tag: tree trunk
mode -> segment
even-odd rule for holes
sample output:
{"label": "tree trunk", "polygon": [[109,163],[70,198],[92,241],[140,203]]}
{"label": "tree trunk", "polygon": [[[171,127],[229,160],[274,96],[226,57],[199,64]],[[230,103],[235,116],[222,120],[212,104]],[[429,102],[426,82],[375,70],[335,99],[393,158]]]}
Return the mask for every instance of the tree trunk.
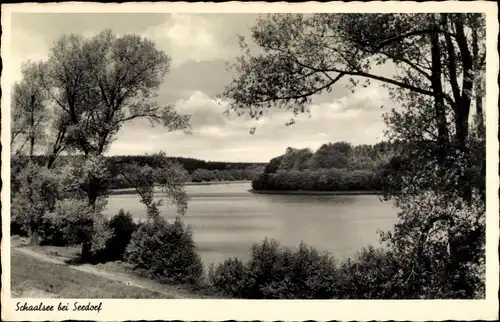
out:
{"label": "tree trunk", "polygon": [[30,159],[33,159],[34,154],[34,150],[35,140],[33,132],[31,135],[30,142]]}
{"label": "tree trunk", "polygon": [[484,120],[483,99],[483,90],[481,82],[481,80],[480,79],[476,85],[476,95],[475,99],[476,103],[476,117],[477,129],[478,135],[481,140],[485,139],[485,127]]}
{"label": "tree trunk", "polygon": [[48,169],[52,168],[53,165],[56,159],[56,157],[52,154],[50,154],[47,161],[47,167]]}
{"label": "tree trunk", "polygon": [[30,109],[31,107],[30,114],[30,127],[29,131],[30,143],[30,153],[29,151],[30,160],[34,159],[33,158],[35,141],[34,125],[35,127],[34,113],[35,96],[31,94],[31,98]]}
{"label": "tree trunk", "polygon": [[92,242],[89,240],[85,240],[82,245],[82,249],[81,258],[83,262],[86,262],[91,261],[92,257],[92,251],[91,253],[92,246]]}
{"label": "tree trunk", "polygon": [[[471,166],[471,161],[470,152],[467,144],[469,132],[468,120],[469,112],[469,106],[464,104],[468,103],[462,101],[455,115],[455,119],[456,133],[455,143],[456,149],[462,153],[465,160],[464,166],[468,170]],[[470,201],[472,197],[472,189],[470,180],[468,176],[464,174],[459,179],[459,187],[462,189],[461,194],[462,198],[467,201]]]}
{"label": "tree trunk", "polygon": [[31,230],[31,234],[30,245],[33,246],[38,246],[39,244],[39,240],[40,240],[38,231],[37,230],[32,228]]}
{"label": "tree trunk", "polygon": [[482,199],[485,200],[486,194],[485,184],[486,176],[486,145],[486,131],[484,122],[483,99],[483,89],[482,85],[481,80],[477,83],[476,92],[476,114],[477,134],[479,138],[480,150],[481,155],[480,174],[480,178],[481,182],[479,191]]}
{"label": "tree trunk", "polygon": [[430,34],[431,42],[431,50],[432,68],[431,81],[432,89],[435,94],[434,99],[435,114],[437,125],[438,133],[437,159],[440,166],[440,176],[443,177],[446,167],[445,162],[448,149],[449,137],[448,126],[446,118],[446,108],[443,96],[444,96],[442,82],[442,74],[441,51],[438,32],[439,31],[435,30]]}

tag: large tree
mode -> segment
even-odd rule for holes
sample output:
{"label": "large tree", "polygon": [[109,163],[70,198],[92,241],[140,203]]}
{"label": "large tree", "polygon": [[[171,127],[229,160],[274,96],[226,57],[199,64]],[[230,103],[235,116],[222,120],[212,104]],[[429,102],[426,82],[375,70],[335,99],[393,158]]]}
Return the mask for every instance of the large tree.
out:
{"label": "large tree", "polygon": [[44,144],[45,134],[45,127],[47,126],[49,113],[46,104],[47,94],[41,87],[42,64],[29,62],[22,65],[22,81],[15,84],[12,89],[11,129],[11,148],[14,153],[22,153],[28,145],[28,153],[30,157],[33,157],[36,148]]}
{"label": "large tree", "polygon": [[[406,264],[402,280],[411,282],[406,296],[435,296],[446,283],[446,296],[470,298],[481,294],[481,273],[484,266],[484,199],[477,198],[466,170],[475,165],[481,168],[482,182],[485,173],[483,108],[485,57],[485,26],[484,15],[474,13],[466,14],[433,13],[429,14],[274,14],[261,17],[252,29],[252,39],[261,51],[254,51],[245,38],[240,42],[243,53],[231,66],[236,75],[220,97],[229,103],[229,109],[240,115],[247,114],[258,120],[269,108],[283,108],[295,114],[306,113],[314,95],[332,91],[344,79],[353,91],[359,86],[370,86],[370,82],[377,81],[388,89],[391,99],[400,106],[386,114],[390,138],[400,141],[398,152],[401,156],[400,188],[395,198],[400,210],[400,220],[393,233],[384,237],[396,255]],[[476,127],[471,131],[470,125],[474,108]],[[381,68],[392,67],[394,72],[379,73]]]}
{"label": "large tree", "polygon": [[[457,149],[468,155],[469,122],[472,106],[476,104],[478,127],[483,128],[481,77],[485,64],[485,36],[484,17],[479,14],[352,14],[274,14],[261,17],[252,29],[252,39],[261,49],[261,53],[254,53],[244,38],[240,42],[243,53],[231,67],[237,75],[221,96],[230,103],[230,109],[240,114],[247,114],[258,119],[271,107],[285,108],[296,115],[308,111],[308,106],[314,95],[333,90],[335,84],[346,78],[353,90],[364,80],[363,86],[368,86],[371,81],[377,81],[389,89],[393,100],[405,105],[404,112],[395,112],[400,121],[418,123],[418,131],[407,131],[398,135],[404,141],[423,142],[435,150],[434,154],[444,163],[448,151]],[[378,66],[390,66],[395,68],[393,75],[383,75],[375,71]]]}
{"label": "large tree", "polygon": [[90,39],[86,39],[75,35],[67,35],[60,38],[55,44],[46,63],[43,84],[55,106],[55,115],[57,119],[54,130],[55,138],[49,160],[49,168],[58,153],[65,149],[74,150],[89,155],[100,155],[105,151],[118,131],[124,123],[137,118],[146,118],[151,121],[152,125],[161,124],[170,130],[187,129],[189,116],[177,114],[172,105],[161,105],[156,100],[159,86],[169,69],[170,59],[165,53],[157,49],[154,42],[136,35],[115,36],[109,29]]}
{"label": "large tree", "polygon": [[[161,124],[168,130],[189,130],[189,115],[179,115],[172,105],[162,105],[157,102],[158,89],[169,69],[171,58],[157,48],[154,42],[136,35],[116,36],[108,29],[91,38],[86,38],[76,35],[65,35],[55,42],[47,60],[33,65],[23,73],[23,80],[15,88],[15,99],[12,106],[14,118],[13,137],[21,127],[20,133],[28,133],[29,138],[46,136],[47,168],[53,170],[58,156],[63,152],[80,154],[82,158],[75,158],[69,168],[60,167],[52,172],[67,184],[60,185],[60,191],[50,196],[52,200],[43,203],[51,205],[51,210],[75,223],[76,231],[83,243],[82,256],[87,258],[95,246],[92,241],[97,237],[106,235],[100,231],[101,211],[106,201],[109,176],[108,165],[101,156],[110,145],[123,124],[137,118],[146,118],[154,125]],[[37,126],[37,118],[33,119],[31,111],[44,111],[52,122],[45,127]],[[156,169],[155,178],[161,178],[172,172],[168,165]],[[177,192],[173,198],[176,204],[184,210],[187,198]],[[27,123],[36,130],[28,130]],[[170,186],[167,181],[163,186]]]}

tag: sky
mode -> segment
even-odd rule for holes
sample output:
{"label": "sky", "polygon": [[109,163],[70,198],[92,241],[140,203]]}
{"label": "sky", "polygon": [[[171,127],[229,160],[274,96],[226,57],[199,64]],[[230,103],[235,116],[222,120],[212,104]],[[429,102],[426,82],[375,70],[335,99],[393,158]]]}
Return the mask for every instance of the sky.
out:
{"label": "sky", "polygon": [[[21,64],[28,60],[45,60],[53,43],[64,34],[73,33],[90,37],[105,29],[110,29],[118,35],[129,34],[138,34],[153,40],[158,48],[166,52],[172,59],[171,68],[159,90],[159,103],[173,103],[180,114],[191,113],[192,136],[178,132],[170,132],[159,126],[153,128],[147,120],[135,120],[123,126],[108,150],[106,155],[137,155],[165,151],[167,155],[197,158],[214,161],[249,162],[268,162],[271,158],[283,154],[287,147],[316,149],[324,143],[340,141],[345,141],[355,144],[373,144],[381,140],[386,127],[381,116],[391,105],[386,92],[375,84],[365,89],[360,89],[353,94],[345,88],[345,83],[336,84],[331,93],[315,96],[311,108],[311,116],[303,115],[296,118],[296,123],[290,126],[284,126],[292,115],[280,110],[274,110],[257,122],[240,117],[223,115],[224,109],[215,101],[215,96],[223,91],[233,77],[226,69],[226,62],[231,61],[240,54],[237,35],[250,36],[250,30],[259,16],[254,14],[150,14],[14,13],[12,17],[11,34],[11,51],[13,62],[10,66],[14,80],[19,80]],[[250,135],[250,129],[256,125],[256,132]]]}

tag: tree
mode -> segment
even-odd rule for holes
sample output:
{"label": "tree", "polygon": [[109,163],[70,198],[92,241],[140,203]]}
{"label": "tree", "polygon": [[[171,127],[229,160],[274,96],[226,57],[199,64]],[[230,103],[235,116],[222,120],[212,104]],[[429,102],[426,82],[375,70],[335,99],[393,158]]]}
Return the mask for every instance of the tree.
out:
{"label": "tree", "polygon": [[313,154],[311,150],[307,148],[303,149],[296,149],[289,147],[286,150],[286,151],[279,167],[280,170],[302,170],[307,167],[307,163],[309,159]]}
{"label": "tree", "polygon": [[49,168],[61,150],[79,151],[85,155],[100,155],[105,151],[123,124],[137,118],[148,118],[152,125],[162,124],[169,130],[189,129],[189,115],[179,115],[171,105],[159,105],[156,100],[158,88],[169,69],[170,58],[156,47],[152,41],[135,35],[125,35],[117,38],[110,30],[106,30],[91,39],[87,39],[74,35],[67,35],[60,38],[55,44],[46,63],[47,70],[43,78],[43,86],[56,107],[55,116],[57,120],[54,129],[54,139],[48,163]]}
{"label": "tree", "polygon": [[48,122],[48,113],[46,103],[46,94],[40,86],[41,77],[43,74],[43,64],[29,62],[22,65],[22,73],[23,79],[21,82],[14,84],[12,95],[11,124],[11,149],[16,150],[15,154],[21,152],[28,142],[29,150],[29,156],[33,158],[34,152],[36,147],[42,145],[45,138],[44,129]]}
{"label": "tree", "polygon": [[[60,179],[70,183],[71,191],[65,191],[66,197],[53,196],[58,199],[55,214],[74,224],[73,230],[83,244],[81,257],[87,257],[98,246],[93,242],[95,237],[106,237],[100,224],[103,220],[101,212],[107,199],[108,173],[108,165],[101,157],[108,147],[123,124],[137,118],[147,118],[153,125],[162,124],[168,131],[179,130],[189,131],[189,115],[179,115],[171,105],[160,105],[157,101],[158,88],[169,69],[170,59],[165,53],[157,49],[154,42],[136,35],[115,36],[110,30],[106,30],[89,40],[77,35],[65,35],[55,42],[47,61],[34,64],[23,73],[23,80],[16,91],[18,99],[14,101],[13,110],[17,111],[27,107],[37,111],[50,106],[50,118],[53,122],[45,127],[37,127],[42,133],[30,132],[32,137],[39,138],[46,134],[47,168],[53,170],[58,157],[62,152],[81,154],[83,159],[74,158],[65,170],[61,172]],[[20,120],[29,119],[28,113],[15,113],[16,123],[23,124]],[[179,193],[174,196],[183,199]],[[185,202],[179,199],[179,205]],[[14,127],[15,132],[20,127]]]}
{"label": "tree", "polygon": [[[330,91],[343,79],[347,79],[353,92],[363,79],[363,86],[369,86],[372,80],[380,82],[389,91],[391,99],[402,106],[384,117],[389,127],[388,138],[400,141],[399,151],[404,170],[399,172],[401,187],[405,193],[393,196],[401,210],[394,240],[390,243],[404,261],[425,254],[430,254],[427,259],[443,263],[443,258],[423,251],[421,245],[436,246],[427,238],[429,230],[440,237],[439,252],[447,251],[443,266],[426,266],[417,273],[421,277],[447,271],[460,277],[453,281],[449,296],[473,297],[475,284],[466,275],[485,264],[481,262],[484,250],[484,198],[478,202],[468,172],[472,165],[471,142],[482,144],[480,140],[472,141],[469,120],[475,103],[477,133],[484,133],[484,120],[482,116],[483,76],[485,68],[485,24],[484,15],[474,13],[462,14],[435,13],[427,14],[348,14],[273,14],[260,18],[252,29],[252,40],[262,49],[262,54],[254,54],[244,38],[240,42],[243,53],[231,67],[237,75],[220,96],[229,103],[229,110],[258,119],[271,108],[283,108],[296,115],[309,112],[308,107],[314,95]],[[425,216],[431,209],[415,207],[427,197],[441,210]],[[382,75],[375,72],[373,67],[391,65],[397,70],[393,75]],[[479,156],[479,165],[484,182],[485,158]],[[414,289],[414,293],[425,297],[436,288],[426,293],[421,289]],[[466,289],[462,295],[458,295],[461,282]],[[463,245],[473,245],[462,253]],[[406,267],[412,273],[411,265]],[[408,257],[413,252],[418,255]]]}
{"label": "tree", "polygon": [[270,161],[266,166],[264,170],[264,174],[269,174],[276,173],[280,167],[282,161],[284,157],[284,155],[280,156],[279,156],[272,159]]}
{"label": "tree", "polygon": [[343,142],[338,142],[333,144],[331,143],[327,144],[323,144],[313,155],[309,160],[309,168],[313,170],[321,169],[338,168],[348,168],[348,160],[350,156],[351,148],[350,144]]}
{"label": "tree", "polygon": [[[352,89],[363,79],[367,82],[362,86],[368,86],[372,80],[379,81],[390,90],[392,98],[402,103],[415,102],[412,106],[407,105],[409,110],[417,109],[413,116],[423,125],[421,134],[412,140],[431,141],[436,145],[436,156],[444,160],[448,151],[457,149],[468,155],[469,117],[475,85],[485,65],[484,18],[481,14],[354,14],[316,14],[307,16],[300,14],[273,14],[260,18],[252,29],[252,39],[262,49],[263,55],[252,54],[244,37],[240,43],[243,53],[231,67],[238,75],[222,94],[221,98],[229,102],[230,110],[258,119],[271,107],[287,109],[295,115],[306,112],[313,96],[332,89],[341,79],[348,78]],[[380,66],[390,63],[398,70],[392,77],[382,76],[372,71],[372,66]],[[471,192],[465,189],[463,196],[468,199]],[[417,103],[426,107],[426,111],[418,110]],[[461,179],[463,187],[467,187],[465,178]]]}
{"label": "tree", "polygon": [[160,212],[159,207],[163,205],[163,198],[155,201],[154,196],[155,187],[159,188],[176,207],[179,215],[184,215],[187,210],[188,197],[184,189],[184,184],[187,180],[188,174],[179,163],[167,159],[165,153],[161,152],[150,156],[152,160],[152,164],[147,166],[140,166],[136,163],[129,163],[124,165],[119,171],[126,181],[134,188],[141,199],[141,202],[146,206],[148,218],[153,220],[158,217]]}
{"label": "tree", "polygon": [[31,161],[27,161],[23,166],[23,168],[20,172],[13,174],[16,185],[11,191],[11,219],[23,227],[30,233],[31,237],[30,243],[36,246],[39,242],[39,230],[43,222],[45,213],[54,207],[53,195],[60,189],[58,178],[44,167],[42,167]]}

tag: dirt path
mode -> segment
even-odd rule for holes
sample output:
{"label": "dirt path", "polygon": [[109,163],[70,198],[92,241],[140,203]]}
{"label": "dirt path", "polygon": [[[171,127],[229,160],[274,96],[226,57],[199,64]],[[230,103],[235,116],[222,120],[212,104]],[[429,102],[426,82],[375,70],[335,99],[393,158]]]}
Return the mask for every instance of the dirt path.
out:
{"label": "dirt path", "polygon": [[71,265],[64,262],[64,260],[54,258],[26,247],[13,247],[11,251],[17,251],[42,261],[65,266],[69,269],[80,271],[85,273],[99,276],[110,280],[122,283],[127,285],[145,289],[178,299],[183,299],[204,298],[194,294],[189,294],[175,288],[175,286],[161,284],[151,280],[124,273],[113,271],[107,271],[99,266],[99,268],[89,264],[75,265]]}

